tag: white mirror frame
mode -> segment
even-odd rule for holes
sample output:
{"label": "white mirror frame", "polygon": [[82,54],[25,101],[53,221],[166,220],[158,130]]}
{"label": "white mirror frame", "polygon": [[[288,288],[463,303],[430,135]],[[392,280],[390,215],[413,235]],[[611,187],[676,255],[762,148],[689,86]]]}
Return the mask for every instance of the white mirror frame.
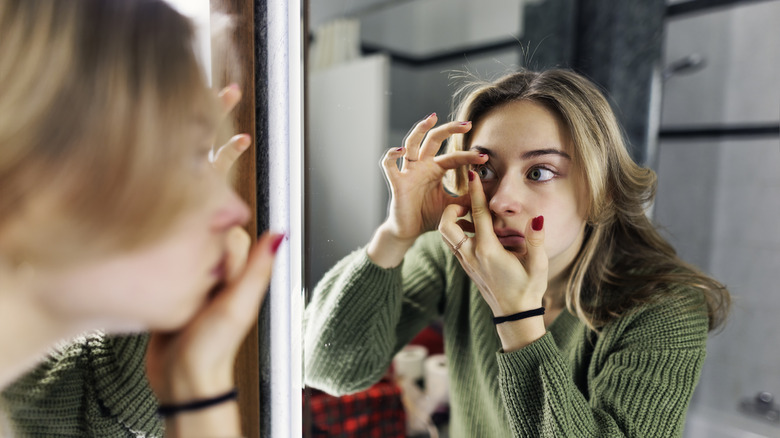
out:
{"label": "white mirror frame", "polygon": [[280,247],[274,268],[269,300],[270,330],[270,397],[265,399],[271,404],[270,437],[302,437],[302,346],[301,337],[303,305],[303,186],[303,45],[302,32],[303,16],[301,0],[267,0],[267,33],[268,129],[269,209],[270,230],[287,232],[288,241]]}

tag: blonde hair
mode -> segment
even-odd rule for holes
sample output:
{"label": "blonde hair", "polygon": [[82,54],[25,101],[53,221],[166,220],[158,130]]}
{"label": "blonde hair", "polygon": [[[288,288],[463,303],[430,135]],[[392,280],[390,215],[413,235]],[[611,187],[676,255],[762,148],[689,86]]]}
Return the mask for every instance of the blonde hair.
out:
{"label": "blonde hair", "polygon": [[[490,111],[509,102],[525,100],[541,104],[558,114],[567,126],[573,142],[573,164],[581,169],[587,189],[586,234],[583,244],[571,268],[566,289],[566,306],[592,329],[597,330],[608,322],[636,308],[640,305],[679,291],[681,286],[701,290],[706,305],[712,330],[725,320],[730,304],[729,292],[718,282],[678,258],[673,248],[658,232],[645,213],[655,195],[656,175],[652,170],[638,166],[628,154],[621,129],[608,102],[598,88],[584,77],[568,70],[556,69],[541,72],[521,71],[501,78],[494,82],[471,82],[455,96],[463,98],[455,111],[456,120],[471,120],[475,126]],[[466,189],[466,168],[460,168],[448,174],[448,186],[454,193],[464,193]],[[468,150],[471,138],[469,134],[452,136],[448,145],[449,150]]]}
{"label": "blonde hair", "polygon": [[63,263],[119,249],[131,249],[160,237],[196,197],[194,169],[197,147],[207,148],[217,120],[216,100],[208,87],[194,51],[193,25],[162,0],[3,0],[0,4],[0,166],[0,256],[32,263]]}

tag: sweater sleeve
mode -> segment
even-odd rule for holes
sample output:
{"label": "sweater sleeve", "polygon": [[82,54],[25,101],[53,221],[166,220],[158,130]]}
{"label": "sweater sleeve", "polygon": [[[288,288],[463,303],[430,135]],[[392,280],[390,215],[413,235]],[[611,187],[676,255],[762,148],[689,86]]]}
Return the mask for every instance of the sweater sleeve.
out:
{"label": "sweater sleeve", "polygon": [[147,381],[144,370],[144,359],[148,337],[143,334],[123,336],[108,336],[101,332],[95,332],[75,338],[54,348],[42,363],[4,390],[0,399],[0,403],[16,436],[23,437],[54,436],[65,437],[103,436],[132,438],[143,437],[162,437],[164,424],[157,414],[157,401]]}
{"label": "sweater sleeve", "polygon": [[698,379],[705,355],[708,321],[706,311],[702,310],[703,301],[691,294],[667,300],[662,304],[649,306],[610,324],[600,334],[603,348],[596,347],[591,358],[586,395],[574,383],[567,365],[550,333],[523,349],[505,354],[498,352],[499,382],[504,403],[515,436],[624,437],[668,437],[681,436],[688,404]]}
{"label": "sweater sleeve", "polygon": [[324,276],[315,289],[304,315],[304,364],[306,384],[336,395],[352,393],[369,387],[384,375],[394,355],[441,312],[445,277],[443,273],[444,257],[438,233],[429,233],[420,237],[407,254],[400,266],[387,270],[373,263],[368,256],[365,248],[359,249],[342,260]]}

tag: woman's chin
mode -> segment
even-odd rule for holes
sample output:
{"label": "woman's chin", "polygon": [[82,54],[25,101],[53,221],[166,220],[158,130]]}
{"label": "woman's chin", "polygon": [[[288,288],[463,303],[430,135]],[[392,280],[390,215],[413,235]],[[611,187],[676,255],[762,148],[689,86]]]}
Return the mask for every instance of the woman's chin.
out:
{"label": "woman's chin", "polygon": [[150,329],[154,331],[176,331],[187,325],[212,298],[212,289],[208,289],[210,290],[199,299],[193,299],[178,305],[161,318],[158,318]]}

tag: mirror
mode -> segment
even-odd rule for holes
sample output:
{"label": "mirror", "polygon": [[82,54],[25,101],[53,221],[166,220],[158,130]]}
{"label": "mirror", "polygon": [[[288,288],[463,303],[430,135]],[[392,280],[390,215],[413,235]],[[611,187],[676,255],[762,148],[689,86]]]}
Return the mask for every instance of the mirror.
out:
{"label": "mirror", "polygon": [[[234,183],[236,190],[252,209],[252,218],[247,226],[250,235],[256,236],[259,230],[268,229],[287,232],[287,241],[278,252],[270,291],[262,308],[257,325],[246,338],[238,355],[235,371],[244,436],[301,436],[301,408],[300,343],[303,281],[302,260],[303,249],[302,188],[303,59],[302,30],[302,2],[298,0],[272,0],[265,2],[246,0],[175,0],[184,13],[195,13],[195,22],[204,29],[199,34],[200,46],[204,48],[204,58],[213,60],[211,72],[214,84],[239,83],[244,97],[233,112],[236,132],[250,132],[255,140],[236,164]],[[209,10],[228,14],[232,20],[233,57],[208,51],[208,24],[224,27],[225,23],[209,23]]]}
{"label": "mirror", "polygon": [[359,2],[333,0],[311,2],[309,20],[311,45],[307,75],[306,288],[310,292],[324,273],[346,254],[365,245],[386,214],[388,191],[377,163],[387,148],[399,146],[411,125],[435,110],[442,121],[451,112],[450,99],[457,86],[453,72],[469,71],[483,78],[494,78],[521,65],[534,70],[563,65],[585,73],[607,91],[631,145],[633,159],[654,169],[659,175],[658,195],[652,213],[682,257],[726,284],[738,302],[723,333],[711,335],[707,362],[692,403],[685,433],[689,436],[714,436],[707,423],[768,437],[777,433],[765,419],[748,413],[758,391],[780,394],[780,374],[770,365],[780,362],[777,349],[766,348],[765,338],[779,335],[780,294],[774,293],[780,259],[780,232],[775,224],[780,211],[780,74],[780,55],[773,47],[780,34],[771,21],[780,16],[780,1],[673,1],[604,3],[586,0],[492,0],[486,3],[463,0],[367,0]]}

